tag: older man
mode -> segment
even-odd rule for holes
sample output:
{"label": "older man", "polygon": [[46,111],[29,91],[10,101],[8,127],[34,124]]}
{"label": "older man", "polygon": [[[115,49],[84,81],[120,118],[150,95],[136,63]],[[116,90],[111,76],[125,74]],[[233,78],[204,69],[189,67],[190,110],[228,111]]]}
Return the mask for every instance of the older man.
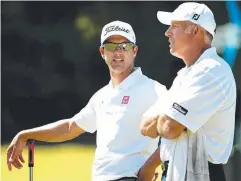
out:
{"label": "older man", "polygon": [[[169,25],[169,27],[165,34],[168,38],[170,45],[170,54],[183,60],[186,66],[179,71],[168,93],[167,99],[162,106],[159,107],[160,111],[152,117],[145,117],[142,124],[141,130],[144,135],[152,137],[158,136],[162,136],[160,153],[159,148],[147,161],[140,171],[139,174],[141,181],[150,181],[156,168],[162,160],[165,164],[165,170],[162,177],[163,180],[167,179],[173,181],[174,177],[181,173],[182,168],[186,169],[188,161],[182,163],[180,170],[176,169],[177,175],[167,175],[169,168],[169,161],[175,157],[172,151],[180,155],[179,159],[188,153],[180,154],[182,150],[190,151],[191,144],[188,148],[184,146],[183,149],[177,149],[179,145],[176,142],[183,144],[182,136],[187,137],[201,135],[198,142],[199,150],[195,150],[197,158],[199,153],[203,153],[207,162],[209,174],[204,181],[210,180],[213,181],[225,181],[225,176],[222,165],[228,162],[232,147],[234,135],[235,115],[236,93],[236,85],[232,71],[228,64],[217,54],[215,47],[210,46],[215,33],[216,25],[213,13],[206,5],[192,2],[181,4],[173,13],[160,11],[156,14],[159,21],[164,24]],[[176,179],[179,181],[189,180],[187,174],[188,167],[185,174],[181,179]],[[175,162],[174,168],[178,166],[179,162]],[[172,143],[177,147],[173,148]],[[197,173],[194,177],[203,172]],[[204,144],[201,148],[199,144]],[[165,147],[164,151],[161,149]]]}
{"label": "older man", "polygon": [[[12,165],[17,168],[21,168],[24,161],[22,156],[22,152],[27,140],[32,139],[48,142],[61,142],[70,140],[86,132],[94,133],[97,130],[97,146],[92,171],[92,181],[137,181],[137,173],[139,169],[156,148],[158,141],[144,136],[139,131],[142,115],[157,100],[166,95],[166,88],[159,83],[143,75],[140,67],[133,67],[138,50],[135,34],[131,26],[127,23],[120,21],[114,21],[103,26],[101,37],[101,45],[99,50],[102,57],[105,61],[109,69],[110,75],[110,82],[94,94],[87,104],[81,111],[71,118],[62,120],[40,127],[21,131],[13,139],[7,151],[7,162],[10,171],[12,169]],[[143,91],[145,94],[145,98],[143,98]]]}

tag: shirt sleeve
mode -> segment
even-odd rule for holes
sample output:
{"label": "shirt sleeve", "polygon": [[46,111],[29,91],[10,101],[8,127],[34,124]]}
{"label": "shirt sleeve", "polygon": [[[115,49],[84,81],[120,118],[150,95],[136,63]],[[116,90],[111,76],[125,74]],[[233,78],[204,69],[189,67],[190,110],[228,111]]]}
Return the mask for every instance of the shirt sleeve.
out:
{"label": "shirt sleeve", "polygon": [[174,90],[171,89],[168,93],[168,98],[165,104],[164,114],[179,122],[187,128],[194,133],[207,122],[222,105],[225,98],[225,95],[223,91],[224,87],[224,78],[221,76],[213,76],[208,73],[200,72],[196,72],[194,76],[189,77],[188,81]]}
{"label": "shirt sleeve", "polygon": [[74,120],[77,125],[81,128],[87,132],[94,133],[96,130],[96,113],[94,107],[94,102],[92,98],[91,98],[86,106],[78,113],[71,118],[73,120]]}
{"label": "shirt sleeve", "polygon": [[159,100],[158,100],[154,103],[156,104],[153,104],[150,108],[149,107],[145,113],[144,111],[143,117],[154,117],[158,115],[161,109],[160,107],[161,105]]}
{"label": "shirt sleeve", "polygon": [[157,115],[162,113],[163,109],[163,105],[165,102],[165,101],[167,94],[167,90],[165,86],[157,82],[155,85],[155,89],[156,95],[157,95],[156,100],[153,105],[152,105],[148,108],[146,112],[144,112],[143,117],[152,117],[157,116]]}

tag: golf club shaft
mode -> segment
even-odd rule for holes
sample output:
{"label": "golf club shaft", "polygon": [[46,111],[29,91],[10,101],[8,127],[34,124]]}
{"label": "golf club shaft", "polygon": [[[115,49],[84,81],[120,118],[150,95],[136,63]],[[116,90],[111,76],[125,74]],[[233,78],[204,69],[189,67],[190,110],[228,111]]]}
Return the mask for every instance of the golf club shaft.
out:
{"label": "golf club shaft", "polygon": [[30,173],[29,177],[30,181],[33,181],[33,167],[30,167],[29,169]]}
{"label": "golf club shaft", "polygon": [[34,140],[28,140],[28,164],[30,173],[29,177],[30,175],[30,181],[33,181],[33,174],[34,160]]}

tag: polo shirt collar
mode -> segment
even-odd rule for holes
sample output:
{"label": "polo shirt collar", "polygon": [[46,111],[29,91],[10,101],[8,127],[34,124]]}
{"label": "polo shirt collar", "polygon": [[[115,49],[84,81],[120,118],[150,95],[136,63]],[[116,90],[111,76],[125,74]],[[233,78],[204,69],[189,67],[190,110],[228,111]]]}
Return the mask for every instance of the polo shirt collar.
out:
{"label": "polo shirt collar", "polygon": [[188,67],[187,66],[182,69],[178,71],[177,75],[178,73],[178,75],[184,73],[188,71],[194,66],[204,59],[211,56],[215,54],[217,54],[216,49],[215,47],[211,47],[207,49],[206,49],[197,60],[194,64]]}
{"label": "polo shirt collar", "polygon": [[192,66],[199,63],[200,61],[204,59],[213,55],[214,54],[216,54],[216,48],[215,47],[211,47],[207,49],[206,49],[198,59]]}
{"label": "polo shirt collar", "polygon": [[143,75],[140,67],[134,67],[134,71],[119,84],[120,85],[115,86],[115,88],[113,88],[112,81],[110,80],[108,85],[109,85],[110,88],[118,90],[127,90],[135,81],[139,76]]}

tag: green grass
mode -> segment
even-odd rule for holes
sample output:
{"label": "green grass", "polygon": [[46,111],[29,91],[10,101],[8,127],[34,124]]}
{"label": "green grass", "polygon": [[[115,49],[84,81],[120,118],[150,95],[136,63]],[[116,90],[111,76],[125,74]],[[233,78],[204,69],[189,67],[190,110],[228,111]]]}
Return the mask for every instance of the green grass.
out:
{"label": "green grass", "polygon": [[[35,164],[33,169],[34,175],[33,181],[90,181],[91,175],[91,166],[93,161],[94,153],[94,147],[79,146],[71,145],[60,145],[52,147],[48,146],[46,147],[36,146],[35,149],[34,160]],[[11,172],[7,170],[6,159],[6,146],[1,146],[1,181],[29,181],[29,168],[27,164],[28,160],[27,149],[25,149],[23,155],[24,155],[25,163],[22,169],[19,170],[14,168]]]}
{"label": "green grass", "polygon": [[[33,169],[34,175],[33,180],[36,181],[91,181],[91,166],[93,161],[94,155],[95,147],[80,145],[69,145],[63,144],[65,145],[51,146],[35,146],[34,160],[35,164]],[[6,146],[1,146],[1,181],[29,181],[29,168],[27,164],[28,160],[27,151],[27,147],[24,151],[23,154],[25,161],[23,168],[19,170],[14,168],[11,172],[7,170],[6,157]],[[160,180],[160,178],[157,179]]]}

